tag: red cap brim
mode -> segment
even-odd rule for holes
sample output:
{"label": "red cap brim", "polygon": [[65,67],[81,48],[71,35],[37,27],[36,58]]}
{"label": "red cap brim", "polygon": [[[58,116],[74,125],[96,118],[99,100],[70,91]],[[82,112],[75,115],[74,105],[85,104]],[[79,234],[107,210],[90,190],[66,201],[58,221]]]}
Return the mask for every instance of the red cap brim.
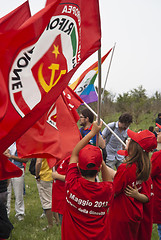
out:
{"label": "red cap brim", "polygon": [[161,130],[161,125],[157,123],[156,122],[156,126],[158,126]]}
{"label": "red cap brim", "polygon": [[119,155],[128,156],[128,154],[127,150],[118,150],[117,153]]}

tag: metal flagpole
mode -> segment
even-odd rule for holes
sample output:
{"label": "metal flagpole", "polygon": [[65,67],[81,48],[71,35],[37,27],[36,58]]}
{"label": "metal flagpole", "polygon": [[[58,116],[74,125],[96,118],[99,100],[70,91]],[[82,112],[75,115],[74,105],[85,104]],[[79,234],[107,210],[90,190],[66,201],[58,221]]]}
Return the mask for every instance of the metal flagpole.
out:
{"label": "metal flagpole", "polygon": [[[121,142],[125,147],[126,145],[119,137],[105,122],[101,119],[100,119],[103,123],[105,126],[106,127],[107,127],[110,132]],[[83,103],[96,117],[97,119],[97,115],[93,110],[87,103],[83,102]]]}
{"label": "metal flagpole", "polygon": [[[101,107],[101,49],[102,48],[98,49],[98,95],[97,110],[97,120],[99,126],[100,123]],[[96,141],[96,146],[98,146],[98,140],[99,134],[97,134]]]}
{"label": "metal flagpole", "polygon": [[107,82],[108,77],[111,65],[114,52],[116,44],[115,42],[113,49],[111,56],[111,57],[108,69],[105,82],[102,94],[101,99],[101,103],[103,101],[105,89]]}

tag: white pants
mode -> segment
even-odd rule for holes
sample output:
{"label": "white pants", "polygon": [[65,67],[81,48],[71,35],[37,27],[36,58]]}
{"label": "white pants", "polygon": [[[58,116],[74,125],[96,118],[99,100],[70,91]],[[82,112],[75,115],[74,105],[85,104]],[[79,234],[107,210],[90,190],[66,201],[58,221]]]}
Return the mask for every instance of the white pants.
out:
{"label": "white pants", "polygon": [[15,198],[15,205],[16,217],[20,215],[24,215],[25,213],[24,202],[23,195],[24,179],[24,168],[21,168],[21,169],[23,172],[22,176],[13,178],[11,178],[11,180],[7,189],[8,193],[7,202],[7,213],[9,217],[10,211],[11,199],[12,191],[12,187],[13,187]]}
{"label": "white pants", "polygon": [[51,209],[52,205],[52,181],[47,181],[39,180],[41,181],[37,181],[37,186],[38,190],[41,203],[42,207],[44,210],[49,209]]}

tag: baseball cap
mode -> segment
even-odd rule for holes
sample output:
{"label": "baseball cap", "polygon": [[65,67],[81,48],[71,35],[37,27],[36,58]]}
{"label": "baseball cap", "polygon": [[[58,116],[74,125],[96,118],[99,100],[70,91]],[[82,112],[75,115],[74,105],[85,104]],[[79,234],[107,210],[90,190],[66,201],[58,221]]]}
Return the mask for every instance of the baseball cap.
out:
{"label": "baseball cap", "polygon": [[128,151],[126,150],[118,150],[117,153],[118,155],[127,156],[128,156]]}
{"label": "baseball cap", "polygon": [[161,125],[157,123],[156,122],[156,126],[158,126],[161,130]]}
{"label": "baseball cap", "polygon": [[[79,155],[79,167],[83,170],[97,170],[98,172],[98,168],[99,168],[101,164],[103,159],[102,157],[102,153],[100,149],[98,149],[100,148],[89,144],[84,147],[84,148],[80,150]],[[86,166],[89,164],[92,163],[96,166],[89,168]]]}
{"label": "baseball cap", "polygon": [[157,147],[157,142],[156,138],[154,134],[148,130],[144,130],[139,132],[133,132],[132,130],[128,129],[127,132],[128,136],[133,140],[139,144],[146,152],[150,152],[151,151]]}

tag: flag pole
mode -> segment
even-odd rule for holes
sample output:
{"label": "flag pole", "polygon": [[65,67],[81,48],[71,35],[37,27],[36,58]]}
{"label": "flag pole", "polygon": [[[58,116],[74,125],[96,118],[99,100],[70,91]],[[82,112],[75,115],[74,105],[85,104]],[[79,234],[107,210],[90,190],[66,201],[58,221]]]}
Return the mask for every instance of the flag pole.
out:
{"label": "flag pole", "polygon": [[98,97],[97,108],[98,120],[98,124],[100,124],[101,107],[101,47],[98,51]]}
{"label": "flag pole", "polygon": [[[97,120],[99,126],[100,123],[101,107],[101,46],[99,50],[98,48],[98,95],[97,110]],[[99,146],[98,141],[99,134],[98,132],[96,139],[96,146]]]}
{"label": "flag pole", "polygon": [[[103,123],[105,127],[107,127],[110,132],[124,145],[122,146],[126,146],[126,145],[119,137],[105,122],[101,119],[100,119]],[[96,117],[97,119],[97,115],[94,111],[87,103],[83,102],[83,103]]]}
{"label": "flag pole", "polygon": [[113,48],[110,61],[107,73],[104,86],[101,98],[101,103],[103,101],[105,89],[106,86],[109,73],[112,61],[115,48],[116,44],[117,43],[115,43]]}

